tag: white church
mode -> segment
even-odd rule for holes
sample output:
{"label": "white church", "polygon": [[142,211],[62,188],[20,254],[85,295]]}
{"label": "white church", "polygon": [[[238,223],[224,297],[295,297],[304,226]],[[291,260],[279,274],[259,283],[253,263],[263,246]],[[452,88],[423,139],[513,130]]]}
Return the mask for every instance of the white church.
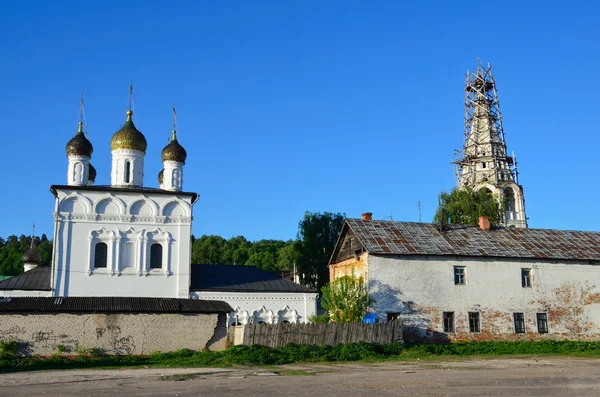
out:
{"label": "white church", "polygon": [[0,283],[0,296],[113,297],[144,297],[219,300],[229,303],[235,311],[230,314],[230,324],[245,324],[249,322],[306,322],[316,311],[317,292],[256,268],[245,266],[220,266],[191,264],[191,248],[193,208],[200,196],[196,193],[183,191],[184,170],[187,154],[177,138],[175,123],[171,141],[161,151],[163,169],[158,176],[159,188],[144,187],[144,165],[147,147],[146,137],[133,124],[131,106],[124,124],[111,138],[112,168],[110,174],[110,185],[94,185],[97,171],[91,164],[93,146],[83,131],[83,121],[80,116],[78,132],[65,146],[68,160],[67,185],[52,185],[50,189],[55,198],[52,266],[43,266],[33,247],[22,256],[26,272]]}

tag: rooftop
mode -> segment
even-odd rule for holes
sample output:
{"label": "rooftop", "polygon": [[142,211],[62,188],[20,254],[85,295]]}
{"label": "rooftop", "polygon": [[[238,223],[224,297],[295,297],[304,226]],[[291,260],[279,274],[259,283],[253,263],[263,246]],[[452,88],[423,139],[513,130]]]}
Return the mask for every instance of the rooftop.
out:
{"label": "rooftop", "polygon": [[51,266],[39,265],[31,270],[7,279],[0,281],[0,290],[26,290],[47,291],[51,290],[50,280],[51,274]]}
{"label": "rooftop", "polygon": [[500,257],[507,258],[600,261],[600,232],[572,231],[564,230],[496,227],[486,232],[477,226],[463,225],[444,225],[444,230],[440,231],[439,224],[374,220],[367,220],[348,218],[344,225],[341,238],[350,229],[368,253],[383,255],[430,255],[480,257]]}
{"label": "rooftop", "polygon": [[194,299],[156,298],[114,297],[0,297],[0,313],[42,313],[46,312],[75,313],[228,313],[233,310],[227,303],[220,301],[200,300]]}
{"label": "rooftop", "polygon": [[218,291],[241,292],[289,292],[312,293],[317,292],[308,288],[277,276],[271,273],[252,266],[237,265],[221,265],[191,264],[191,291]]}

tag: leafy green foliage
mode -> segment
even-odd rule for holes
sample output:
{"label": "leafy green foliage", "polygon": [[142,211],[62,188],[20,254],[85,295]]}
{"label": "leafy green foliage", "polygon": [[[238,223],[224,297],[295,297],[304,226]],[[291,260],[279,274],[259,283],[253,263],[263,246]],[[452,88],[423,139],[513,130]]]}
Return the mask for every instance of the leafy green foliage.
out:
{"label": "leafy green foliage", "polygon": [[327,311],[331,320],[335,322],[360,322],[367,311],[369,307],[369,297],[363,277],[355,278],[354,275],[347,275],[336,279],[322,288],[321,306]]}
{"label": "leafy green foliage", "polygon": [[[451,356],[547,355],[558,355],[600,357],[600,342],[556,341],[527,342],[487,342],[444,344],[407,344],[395,343],[384,345],[365,343],[358,343],[330,346],[306,346],[291,344],[279,349],[274,349],[258,345],[248,346],[235,346],[221,352],[198,352],[187,349],[166,353],[157,352],[146,356],[109,356],[93,355],[70,357],[56,355],[47,358],[33,357],[16,358],[14,354],[0,357],[0,371],[28,370],[47,369],[133,366],[158,367],[225,367],[237,365],[277,365],[301,362],[327,362],[399,360]],[[15,352],[18,345],[11,342],[10,349]],[[0,353],[3,346],[0,341]]]}
{"label": "leafy green foliage", "polygon": [[15,358],[19,348],[19,343],[17,340],[10,338],[0,340],[0,360],[11,360]]}
{"label": "leafy green foliage", "polygon": [[298,239],[298,271],[300,274],[302,284],[307,286],[312,287],[318,291],[329,281],[329,272],[328,265],[344,221],[345,216],[340,213],[333,213],[329,212],[319,213],[314,213],[306,211],[303,219],[299,222]]}
{"label": "leafy green foliage", "polygon": [[492,225],[499,225],[503,223],[504,219],[503,209],[494,195],[486,189],[481,189],[476,192],[470,188],[467,187],[459,189],[455,188],[449,193],[442,191],[439,196],[439,206],[434,217],[434,222],[441,222],[453,224],[473,225],[477,224],[479,216],[487,216]]}
{"label": "leafy green foliage", "polygon": [[227,240],[220,236],[209,235],[203,235],[202,237],[193,240],[192,249],[192,263],[209,264],[250,265],[267,271],[284,270],[292,270],[295,257],[294,241],[270,240],[262,240],[255,242],[248,241],[245,237],[241,236],[233,237]]}
{"label": "leafy green foliage", "polygon": [[[23,272],[23,265],[21,259],[23,253],[31,246],[31,237],[23,235],[19,237],[12,235],[6,239],[0,238],[0,275],[8,275],[12,276],[17,275]],[[52,243],[44,234],[40,237],[34,237],[35,248],[41,257],[41,263],[46,265],[50,264],[52,257]]]}

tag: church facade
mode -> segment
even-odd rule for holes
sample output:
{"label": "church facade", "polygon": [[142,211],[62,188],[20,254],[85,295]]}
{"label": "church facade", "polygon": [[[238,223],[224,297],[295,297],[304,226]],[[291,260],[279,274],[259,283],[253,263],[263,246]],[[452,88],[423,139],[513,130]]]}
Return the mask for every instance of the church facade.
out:
{"label": "church facade", "polygon": [[93,146],[84,132],[81,115],[77,133],[66,145],[68,164],[66,185],[52,185],[50,189],[55,199],[52,267],[43,266],[33,247],[23,256],[25,273],[0,282],[0,296],[110,297],[129,298],[172,298],[230,302],[233,310],[228,318],[230,324],[256,321],[273,323],[279,321],[306,322],[316,311],[316,292],[258,269],[244,266],[223,266],[197,271],[206,265],[191,265],[191,251],[193,208],[200,196],[196,193],[183,191],[184,167],[188,154],[178,141],[175,121],[171,140],[161,151],[163,168],[158,176],[158,188],[144,186],[144,165],[147,147],[146,138],[133,122],[133,111],[129,108],[124,125],[110,139],[112,160],[109,185],[96,185],[97,170],[91,164]]}

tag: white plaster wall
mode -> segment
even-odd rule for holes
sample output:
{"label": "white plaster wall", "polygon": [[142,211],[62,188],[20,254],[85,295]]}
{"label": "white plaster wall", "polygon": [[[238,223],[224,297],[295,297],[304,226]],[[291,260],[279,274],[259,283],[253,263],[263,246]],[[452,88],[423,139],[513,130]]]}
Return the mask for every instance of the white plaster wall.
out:
{"label": "white plaster wall", "polygon": [[[57,190],[57,209],[55,216],[55,240],[53,258],[52,284],[55,296],[108,296],[169,297],[188,298],[190,281],[190,256],[192,209],[191,197],[187,196],[146,193],[120,192]],[[108,246],[108,267],[99,269],[93,266],[94,251],[96,242],[105,242]],[[154,242],[161,243],[163,247],[163,269],[149,269],[150,245]],[[135,268],[123,269],[123,247],[126,239],[134,243],[135,251]]]}
{"label": "white plaster wall", "polygon": [[0,315],[0,339],[11,338],[18,340],[25,346],[21,353],[28,355],[51,355],[57,353],[57,345],[66,347],[64,354],[76,355],[76,345],[83,349],[98,348],[105,354],[149,354],[156,351],[168,352],[186,348],[193,350],[223,350],[226,346],[226,318],[225,314],[93,314],[4,314]]}
{"label": "white plaster wall", "polygon": [[[600,335],[600,266],[583,263],[566,263],[558,261],[525,260],[408,256],[397,257],[369,255],[369,292],[377,302],[372,305],[381,320],[386,320],[386,312],[399,312],[406,325],[420,337],[443,338],[442,311],[455,311],[456,334],[447,335],[449,339],[489,340],[494,339],[536,339],[545,338],[568,339],[598,339]],[[472,311],[480,312],[482,333],[469,334],[467,313]],[[514,334],[513,312],[524,312],[526,323],[526,334]],[[541,335],[537,333],[536,313],[545,311],[548,315],[549,334]],[[466,266],[466,285],[454,285],[454,266]],[[521,284],[521,268],[532,268],[533,288],[523,288]]]}
{"label": "white plaster wall", "polygon": [[[145,153],[138,150],[126,149],[118,149],[112,151],[111,185],[116,186],[134,186],[139,187],[143,186],[144,168],[144,161]],[[129,182],[125,182],[126,168],[125,164],[128,160],[130,164]]]}
{"label": "white plaster wall", "polygon": [[[285,311],[287,306],[291,310],[295,310],[298,315],[297,322],[303,323],[308,322],[310,317],[316,314],[316,301],[318,294],[314,293],[273,293],[223,292],[201,291],[190,291],[190,298],[195,299],[226,301],[235,311],[238,307],[240,311],[246,311],[251,318],[255,311],[264,318],[266,323],[270,323],[275,321],[274,317],[278,316],[278,311]],[[272,321],[266,321],[269,316],[264,309],[271,314]]]}

